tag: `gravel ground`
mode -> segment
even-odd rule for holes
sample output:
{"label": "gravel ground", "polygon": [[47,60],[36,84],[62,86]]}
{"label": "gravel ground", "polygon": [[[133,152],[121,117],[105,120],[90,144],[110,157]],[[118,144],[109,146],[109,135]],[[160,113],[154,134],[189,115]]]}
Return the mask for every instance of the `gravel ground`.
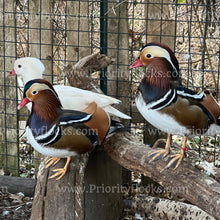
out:
{"label": "gravel ground", "polygon": [[0,220],[10,219],[11,220],[26,220],[30,219],[31,211],[32,204],[33,198],[27,197],[25,197],[23,193],[13,194],[6,192],[0,192]]}

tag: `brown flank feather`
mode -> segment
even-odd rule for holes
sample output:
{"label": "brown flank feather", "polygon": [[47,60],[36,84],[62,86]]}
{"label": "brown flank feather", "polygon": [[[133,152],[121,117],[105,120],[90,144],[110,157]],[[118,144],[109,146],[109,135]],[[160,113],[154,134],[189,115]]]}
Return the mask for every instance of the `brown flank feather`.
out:
{"label": "brown flank feather", "polygon": [[182,125],[193,131],[195,131],[199,134],[203,134],[208,128],[209,125],[208,120],[209,122],[208,117],[203,111],[201,107],[199,107],[199,101],[194,100],[192,99],[188,99],[180,97],[178,97],[177,101],[169,106],[159,111],[162,113],[167,114],[174,118]]}
{"label": "brown flank feather", "polygon": [[108,114],[101,108],[99,106],[97,109],[97,105],[95,102],[91,102],[88,107],[82,111],[87,113],[92,114],[92,115],[91,119],[87,122],[84,124],[94,131],[97,135],[99,139],[100,144],[102,143],[108,131],[110,126],[110,122]]}

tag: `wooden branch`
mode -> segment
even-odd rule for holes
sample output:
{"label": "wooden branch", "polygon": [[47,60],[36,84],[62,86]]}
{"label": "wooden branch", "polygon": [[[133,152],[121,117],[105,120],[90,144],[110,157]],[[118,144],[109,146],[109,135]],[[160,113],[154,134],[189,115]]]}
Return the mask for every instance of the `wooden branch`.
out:
{"label": "wooden branch", "polygon": [[15,194],[19,192],[22,192],[26,196],[32,197],[34,194],[34,189],[36,184],[36,180],[34,179],[18,177],[10,176],[4,176],[0,175],[0,191],[10,192],[11,193]]}
{"label": "wooden branch", "polygon": [[109,65],[114,61],[110,59],[110,58],[102,54],[96,53],[97,54],[90,55],[83,58],[77,63],[74,66],[70,65],[64,68],[64,72],[67,77],[69,82],[71,86],[92,91],[99,92],[97,93],[102,93],[100,89],[98,89],[97,84],[98,83],[94,81],[91,76],[92,73],[104,68]]}
{"label": "wooden branch", "polygon": [[151,178],[155,181],[162,185],[165,189],[185,198],[187,200],[200,208],[216,218],[216,219],[220,219],[220,183],[204,174],[194,167],[192,165],[188,159],[185,159],[178,168],[179,169],[173,170],[172,168],[163,170],[167,163],[163,160],[159,160],[155,162],[149,163],[150,159],[148,155],[154,150],[146,145],[139,143],[134,136],[127,132],[123,133],[120,133],[116,133],[106,139],[103,145],[105,150],[111,158],[115,160],[124,167],[130,170],[141,173]]}
{"label": "wooden branch", "polygon": [[[150,158],[147,156],[153,151],[150,147],[140,143],[135,136],[127,132],[122,132],[120,133],[116,133],[108,137],[103,144],[105,150],[111,158],[118,162],[122,166],[130,170],[141,173],[153,179],[164,187],[177,195],[184,197],[187,200],[213,216],[217,219],[220,219],[220,183],[204,174],[197,169],[193,167],[189,160],[184,160],[178,168],[179,169],[173,170],[172,168],[164,170],[166,163],[164,160],[159,160],[155,162],[149,163]],[[80,75],[80,81],[76,79],[79,75],[75,76],[78,72],[76,66],[69,66],[65,70],[66,75],[68,72],[68,78],[71,85],[76,85],[74,80],[77,80],[77,85],[86,89],[92,89],[98,92],[100,91],[93,82],[90,76],[83,74]],[[98,54],[93,56],[99,56]]]}
{"label": "wooden branch", "polygon": [[157,197],[146,196],[146,194],[138,194],[133,198],[132,205],[132,211],[133,211],[140,214],[145,217],[150,216],[154,218],[161,219],[205,219],[214,220],[214,218],[202,210],[195,206],[181,202],[166,199],[162,199]]}

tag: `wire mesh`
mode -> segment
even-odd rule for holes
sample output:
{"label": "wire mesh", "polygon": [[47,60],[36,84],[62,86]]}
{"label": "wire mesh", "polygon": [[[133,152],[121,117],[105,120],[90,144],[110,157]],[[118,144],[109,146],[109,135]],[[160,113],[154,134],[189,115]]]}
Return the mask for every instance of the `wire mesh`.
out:
{"label": "wire mesh", "polygon": [[[180,64],[181,73],[184,85],[198,92],[202,89],[207,89],[211,91],[216,99],[219,100],[219,60],[220,56],[219,49],[220,40],[219,31],[220,24],[219,20],[220,10],[220,5],[219,1],[183,0],[174,1],[162,0],[138,0],[130,1],[123,0],[109,1],[105,0],[95,1],[40,0],[36,1],[26,0],[15,0],[12,4],[1,0],[0,11],[0,70],[1,74],[0,89],[1,108],[0,115],[0,127],[1,131],[0,148],[0,165],[4,170],[4,172],[27,177],[35,175],[39,162],[40,155],[29,146],[23,134],[28,111],[18,112],[16,107],[21,97],[19,87],[20,81],[6,75],[13,69],[13,64],[16,58],[20,57],[29,56],[40,58],[46,67],[44,77],[55,84],[66,84],[67,80],[62,71],[63,66],[70,63],[74,64],[81,58],[92,53],[99,52],[104,53],[113,58],[115,62],[100,73],[92,75],[99,80],[101,74],[101,81],[100,85],[104,92],[111,96],[121,99],[123,103],[119,108],[124,112],[132,116],[132,121],[126,124],[138,135],[139,140],[149,144],[149,129],[154,132],[154,140],[160,136],[161,132],[149,126],[140,115],[135,107],[134,100],[137,87],[143,74],[143,69],[129,70],[129,66],[138,57],[140,49],[148,42],[154,41],[166,43],[174,50]],[[219,136],[216,137],[195,137],[189,141],[190,148],[197,151],[191,151],[190,155],[196,164],[200,163],[220,166],[219,149]],[[180,143],[180,138],[176,136],[173,141]]]}

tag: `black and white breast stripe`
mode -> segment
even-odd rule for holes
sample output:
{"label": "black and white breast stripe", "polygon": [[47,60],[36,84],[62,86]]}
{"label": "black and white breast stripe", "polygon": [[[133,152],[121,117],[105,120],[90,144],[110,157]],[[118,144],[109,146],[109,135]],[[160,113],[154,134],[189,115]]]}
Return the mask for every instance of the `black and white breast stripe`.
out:
{"label": "black and white breast stripe", "polygon": [[36,137],[35,138],[36,140],[39,144],[44,146],[55,143],[57,141],[61,138],[62,135],[60,127],[55,124],[55,125],[52,126],[50,130],[43,134]]}
{"label": "black and white breast stripe", "polygon": [[159,110],[169,105],[176,100],[177,96],[176,94],[176,90],[172,89],[170,89],[162,98],[155,102],[154,101],[150,107],[149,105],[150,109],[156,110]]}
{"label": "black and white breast stripe", "polygon": [[148,108],[154,110],[158,110],[163,109],[163,108],[168,106],[177,100],[177,96],[180,95],[185,97],[192,98],[198,100],[202,100],[204,96],[204,92],[197,94],[191,90],[188,89],[184,87],[182,87],[175,89],[171,89],[160,99],[156,101],[149,104],[148,103]]}

